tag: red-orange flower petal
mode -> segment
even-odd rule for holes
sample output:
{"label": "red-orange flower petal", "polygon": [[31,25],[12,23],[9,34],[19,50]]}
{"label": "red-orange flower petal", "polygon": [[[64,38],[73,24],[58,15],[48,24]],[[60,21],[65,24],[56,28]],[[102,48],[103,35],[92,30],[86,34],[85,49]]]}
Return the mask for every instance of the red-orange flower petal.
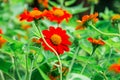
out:
{"label": "red-orange flower petal", "polygon": [[116,73],[120,73],[120,64],[112,64],[109,68],[110,71],[114,71]]}
{"label": "red-orange flower petal", "polygon": [[92,44],[99,45],[104,45],[106,43],[101,40],[94,39],[90,37],[89,36],[88,41],[92,43]]}
{"label": "red-orange flower petal", "polygon": [[120,14],[116,14],[112,16],[112,20],[114,21],[115,20],[120,20]]}
{"label": "red-orange flower petal", "polygon": [[48,18],[47,19],[51,20],[49,21],[54,21],[58,23],[60,23],[65,19],[67,22],[71,16],[71,14],[70,14],[66,11],[60,8],[53,7],[52,10],[46,11],[44,12],[44,16]]}
{"label": "red-orange flower petal", "polygon": [[29,11],[25,9],[23,13],[21,14],[20,15],[20,21],[25,20],[29,22],[33,21],[33,17],[30,16],[30,12]]}
{"label": "red-orange flower petal", "polygon": [[81,30],[85,29],[86,24],[85,26],[86,22],[87,22],[91,20],[93,23],[96,23],[98,20],[97,16],[98,18],[98,13],[94,13],[96,14],[84,15],[82,18],[82,20],[78,20],[76,21],[80,23],[79,24],[76,28],[77,31],[78,29]]}
{"label": "red-orange flower petal", "polygon": [[19,18],[20,16],[20,21],[25,20],[29,22],[33,21],[34,19],[38,19],[42,17],[43,17],[42,14],[42,12],[36,8],[33,9],[33,10],[29,12],[29,11],[25,9],[23,13],[21,14],[20,14]]}
{"label": "red-orange flower petal", "polygon": [[1,28],[0,30],[0,34],[2,34],[3,33]]}
{"label": "red-orange flower petal", "polygon": [[[71,45],[71,42],[69,40],[69,36],[67,35],[65,30],[61,30],[63,29],[59,27],[55,28],[52,26],[48,29],[50,30],[43,30],[42,32],[46,41],[47,41],[47,43],[57,51],[59,55],[64,53],[64,51],[69,51],[69,47],[67,46]],[[45,43],[41,38],[40,39],[45,50],[49,50],[53,52]]]}
{"label": "red-orange flower petal", "polygon": [[[2,46],[6,41],[1,35],[0,38],[0,49]],[[0,34],[2,34],[3,33],[1,28],[0,30]]]}
{"label": "red-orange flower petal", "polygon": [[0,49],[2,46],[6,41],[7,40],[3,39],[0,35]]}

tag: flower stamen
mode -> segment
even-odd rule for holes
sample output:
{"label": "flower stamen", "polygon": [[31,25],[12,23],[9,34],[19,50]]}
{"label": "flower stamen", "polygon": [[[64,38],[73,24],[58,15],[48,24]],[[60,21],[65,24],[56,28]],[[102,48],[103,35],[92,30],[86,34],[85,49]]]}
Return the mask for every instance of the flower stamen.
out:
{"label": "flower stamen", "polygon": [[61,37],[59,35],[55,34],[53,34],[50,39],[51,39],[51,42],[55,45],[59,45],[62,41]]}
{"label": "flower stamen", "polygon": [[58,9],[56,10],[52,13],[56,16],[60,17],[64,15],[64,14],[63,10]]}

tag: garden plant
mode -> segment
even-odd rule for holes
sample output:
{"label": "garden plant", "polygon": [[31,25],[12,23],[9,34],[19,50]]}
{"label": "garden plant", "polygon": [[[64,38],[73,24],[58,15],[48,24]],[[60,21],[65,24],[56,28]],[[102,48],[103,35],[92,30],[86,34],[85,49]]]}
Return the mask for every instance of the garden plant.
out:
{"label": "garden plant", "polygon": [[[104,0],[106,1],[105,5],[101,5],[102,0],[0,0],[0,80],[120,80],[120,0]],[[113,8],[111,8],[106,4],[110,1],[113,3],[109,5]]]}

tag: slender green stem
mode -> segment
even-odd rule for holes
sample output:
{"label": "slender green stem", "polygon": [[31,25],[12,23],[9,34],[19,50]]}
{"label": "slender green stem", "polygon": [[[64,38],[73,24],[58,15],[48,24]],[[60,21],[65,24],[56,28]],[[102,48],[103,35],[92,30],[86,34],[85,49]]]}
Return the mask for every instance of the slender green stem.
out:
{"label": "slender green stem", "polygon": [[60,0],[61,9],[62,8],[64,7],[64,0]]}
{"label": "slender green stem", "polygon": [[107,62],[109,62],[112,54],[113,48],[112,46],[110,50],[110,51]]}
{"label": "slender green stem", "polygon": [[94,12],[94,4],[91,4],[90,9],[90,14],[93,14]]}
{"label": "slender green stem", "polygon": [[31,77],[33,69],[31,68],[33,68],[34,60],[32,60],[31,63],[30,73],[29,76],[29,80],[31,80]]}
{"label": "slender green stem", "polygon": [[2,71],[0,70],[1,79],[4,80],[5,80],[4,76]]}
{"label": "slender green stem", "polygon": [[56,55],[58,59],[60,66],[59,65],[60,71],[60,80],[62,80],[62,64],[59,56],[55,49],[48,44],[43,35],[41,30],[39,29],[38,24],[37,26],[35,22],[35,25],[37,28],[40,34],[42,39],[47,46],[52,50],[53,50],[53,51]]}
{"label": "slender green stem", "polygon": [[14,77],[7,73],[4,73],[8,76],[13,80],[16,80]]}
{"label": "slender green stem", "polygon": [[68,75],[69,75],[72,69],[74,63],[77,55],[80,47],[78,46],[75,53],[73,57],[69,68]]}
{"label": "slender green stem", "polygon": [[28,54],[25,55],[26,63],[26,80],[29,80],[29,73],[28,62]]}
{"label": "slender green stem", "polygon": [[119,36],[120,38],[120,34],[114,33],[107,33],[103,32],[98,29],[93,25],[88,25],[90,26],[98,32],[104,35],[111,36]]}
{"label": "slender green stem", "polygon": [[108,80],[107,75],[106,77],[105,73],[101,72],[98,72],[105,78],[103,79]]}
{"label": "slender green stem", "polygon": [[91,53],[91,55],[88,59],[86,63],[83,68],[82,67],[81,74],[82,74],[87,66],[90,58],[93,54],[95,51],[97,47],[93,47],[93,49]]}
{"label": "slender green stem", "polygon": [[16,52],[15,54],[14,52],[15,57],[14,58],[14,62],[15,70],[19,79],[20,80],[22,80],[19,72],[18,71],[17,58]]}

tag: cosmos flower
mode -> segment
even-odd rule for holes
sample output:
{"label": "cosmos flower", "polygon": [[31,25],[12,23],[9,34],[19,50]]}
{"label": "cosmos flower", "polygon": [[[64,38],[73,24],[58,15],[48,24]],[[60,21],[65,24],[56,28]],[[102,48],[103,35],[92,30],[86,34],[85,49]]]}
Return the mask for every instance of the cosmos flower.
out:
{"label": "cosmos flower", "polygon": [[96,14],[84,15],[82,18],[82,20],[78,20],[76,21],[80,24],[76,27],[76,30],[79,30],[80,28],[80,30],[85,28],[88,21],[92,21],[92,23],[96,23],[98,20],[97,15],[98,17],[98,13],[94,13]]}
{"label": "cosmos flower", "polygon": [[25,20],[29,22],[33,21],[34,19],[38,19],[42,17],[42,12],[40,11],[36,8],[33,9],[33,10],[29,12],[29,11],[25,9],[23,13],[21,14],[20,14],[19,18],[20,16],[20,21]]}
{"label": "cosmos flower", "polygon": [[120,64],[112,64],[111,66],[110,64],[109,70],[115,72],[116,73],[120,73]]}
{"label": "cosmos flower", "polygon": [[[67,46],[71,45],[71,42],[69,40],[69,36],[67,35],[65,30],[61,30],[63,29],[59,27],[55,28],[52,26],[51,27],[50,25],[49,30],[43,30],[42,32],[47,43],[53,48],[54,48],[59,55],[64,53],[64,51],[69,51],[69,47]],[[42,39],[41,37],[40,39],[42,43],[42,47],[43,46],[45,50],[49,50],[53,52],[54,51],[50,49]]]}
{"label": "cosmos flower", "polygon": [[52,10],[46,11],[44,11],[44,16],[51,21],[54,21],[58,23],[58,24],[62,22],[64,19],[68,22],[68,20],[71,16],[71,14],[70,14],[66,11],[60,8],[53,7]]}
{"label": "cosmos flower", "polygon": [[104,45],[105,44],[102,40],[98,39],[99,40],[95,39],[94,39],[90,37],[88,39],[89,43],[90,42],[94,45]]}
{"label": "cosmos flower", "polygon": [[47,8],[48,6],[48,0],[38,0],[38,3],[42,4],[43,6]]}

